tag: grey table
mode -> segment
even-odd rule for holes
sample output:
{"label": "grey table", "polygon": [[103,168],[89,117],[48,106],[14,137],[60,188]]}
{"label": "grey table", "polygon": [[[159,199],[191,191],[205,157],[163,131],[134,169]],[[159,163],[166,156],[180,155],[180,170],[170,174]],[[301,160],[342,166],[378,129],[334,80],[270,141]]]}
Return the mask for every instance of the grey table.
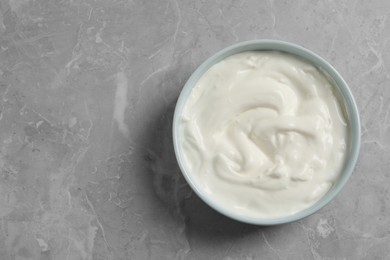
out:
{"label": "grey table", "polygon": [[[389,177],[390,121],[390,1],[244,1],[222,1],[102,0],[98,1],[64,0],[49,1],[29,0],[0,0],[0,259],[82,260],[145,259],[390,259],[390,181]],[[173,154],[171,128],[174,106],[183,85],[193,70],[209,56],[224,47],[240,41],[265,38],[278,39],[294,42],[310,49],[327,59],[339,70],[349,84],[360,108],[362,124],[362,144],[359,162],[349,183],[333,202],[314,215],[295,223],[272,227],[258,227],[235,222],[213,211],[192,193],[180,174]]]}

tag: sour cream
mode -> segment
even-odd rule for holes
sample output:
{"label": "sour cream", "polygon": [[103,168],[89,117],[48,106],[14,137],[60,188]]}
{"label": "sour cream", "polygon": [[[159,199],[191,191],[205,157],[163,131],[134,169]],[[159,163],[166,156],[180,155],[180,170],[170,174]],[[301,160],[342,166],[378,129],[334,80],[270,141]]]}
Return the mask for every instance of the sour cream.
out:
{"label": "sour cream", "polygon": [[185,105],[180,123],[181,145],[188,168],[205,193],[223,207],[232,208],[246,216],[268,218],[288,216],[311,206],[327,193],[339,176],[346,158],[348,124],[341,99],[328,77],[310,63],[295,56],[286,53],[267,51],[252,51],[233,55],[211,67],[198,81]]}

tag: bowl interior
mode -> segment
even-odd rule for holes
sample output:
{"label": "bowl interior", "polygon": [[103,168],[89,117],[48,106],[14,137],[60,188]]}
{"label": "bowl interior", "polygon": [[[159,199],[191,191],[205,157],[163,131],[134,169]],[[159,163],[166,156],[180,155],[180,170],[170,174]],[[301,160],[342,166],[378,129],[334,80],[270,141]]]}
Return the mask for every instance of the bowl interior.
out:
{"label": "bowl interior", "polygon": [[[314,53],[300,46],[287,42],[272,40],[255,40],[240,43],[226,48],[212,56],[199,66],[186,83],[178,99],[175,110],[173,124],[173,138],[175,154],[180,168],[186,180],[199,197],[210,206],[221,213],[229,217],[242,222],[259,225],[271,225],[287,223],[301,219],[314,213],[323,207],[333,199],[339,192],[345,184],[351,175],[355,166],[357,160],[360,147],[360,123],[358,111],[356,103],[347,84],[338,72],[327,62],[322,58]],[[295,55],[308,61],[318,68],[332,80],[336,89],[342,98],[345,107],[344,107],[349,124],[349,141],[346,159],[342,172],[336,183],[332,187],[323,197],[312,206],[292,215],[276,218],[255,218],[244,215],[227,208],[220,205],[204,193],[193,177],[186,164],[180,143],[181,138],[179,133],[180,122],[181,116],[187,100],[193,88],[201,77],[210,67],[231,55],[246,51],[257,51],[263,51],[267,50],[280,51]]]}

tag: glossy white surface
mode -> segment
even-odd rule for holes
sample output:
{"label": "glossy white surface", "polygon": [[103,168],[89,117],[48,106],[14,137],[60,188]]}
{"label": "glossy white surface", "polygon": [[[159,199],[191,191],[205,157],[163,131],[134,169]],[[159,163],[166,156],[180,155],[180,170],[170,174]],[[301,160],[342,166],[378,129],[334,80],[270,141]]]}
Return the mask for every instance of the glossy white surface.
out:
{"label": "glossy white surface", "polygon": [[336,89],[328,78],[308,62],[286,53],[259,51],[235,54],[212,66],[197,82],[189,96],[181,116],[180,125],[180,141],[188,169],[187,174],[192,176],[203,192],[223,208],[254,218],[271,218],[288,216],[309,207],[319,200],[332,186],[341,174],[347,149],[349,127],[343,108],[345,106]]}

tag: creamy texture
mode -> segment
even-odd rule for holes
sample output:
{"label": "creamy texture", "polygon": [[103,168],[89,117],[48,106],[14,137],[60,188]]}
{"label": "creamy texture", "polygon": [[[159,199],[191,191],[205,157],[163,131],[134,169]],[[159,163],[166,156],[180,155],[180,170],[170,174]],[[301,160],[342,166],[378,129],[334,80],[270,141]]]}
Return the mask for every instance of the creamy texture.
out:
{"label": "creamy texture", "polygon": [[229,57],[210,68],[196,84],[184,108],[180,124],[181,145],[187,165],[195,180],[212,199],[223,207],[235,209],[237,213],[253,217],[277,217],[289,215],[313,205],[330,189],[342,170],[346,154],[348,125],[340,98],[332,84],[324,74],[311,64],[292,55],[280,52],[258,51],[240,53]]}

